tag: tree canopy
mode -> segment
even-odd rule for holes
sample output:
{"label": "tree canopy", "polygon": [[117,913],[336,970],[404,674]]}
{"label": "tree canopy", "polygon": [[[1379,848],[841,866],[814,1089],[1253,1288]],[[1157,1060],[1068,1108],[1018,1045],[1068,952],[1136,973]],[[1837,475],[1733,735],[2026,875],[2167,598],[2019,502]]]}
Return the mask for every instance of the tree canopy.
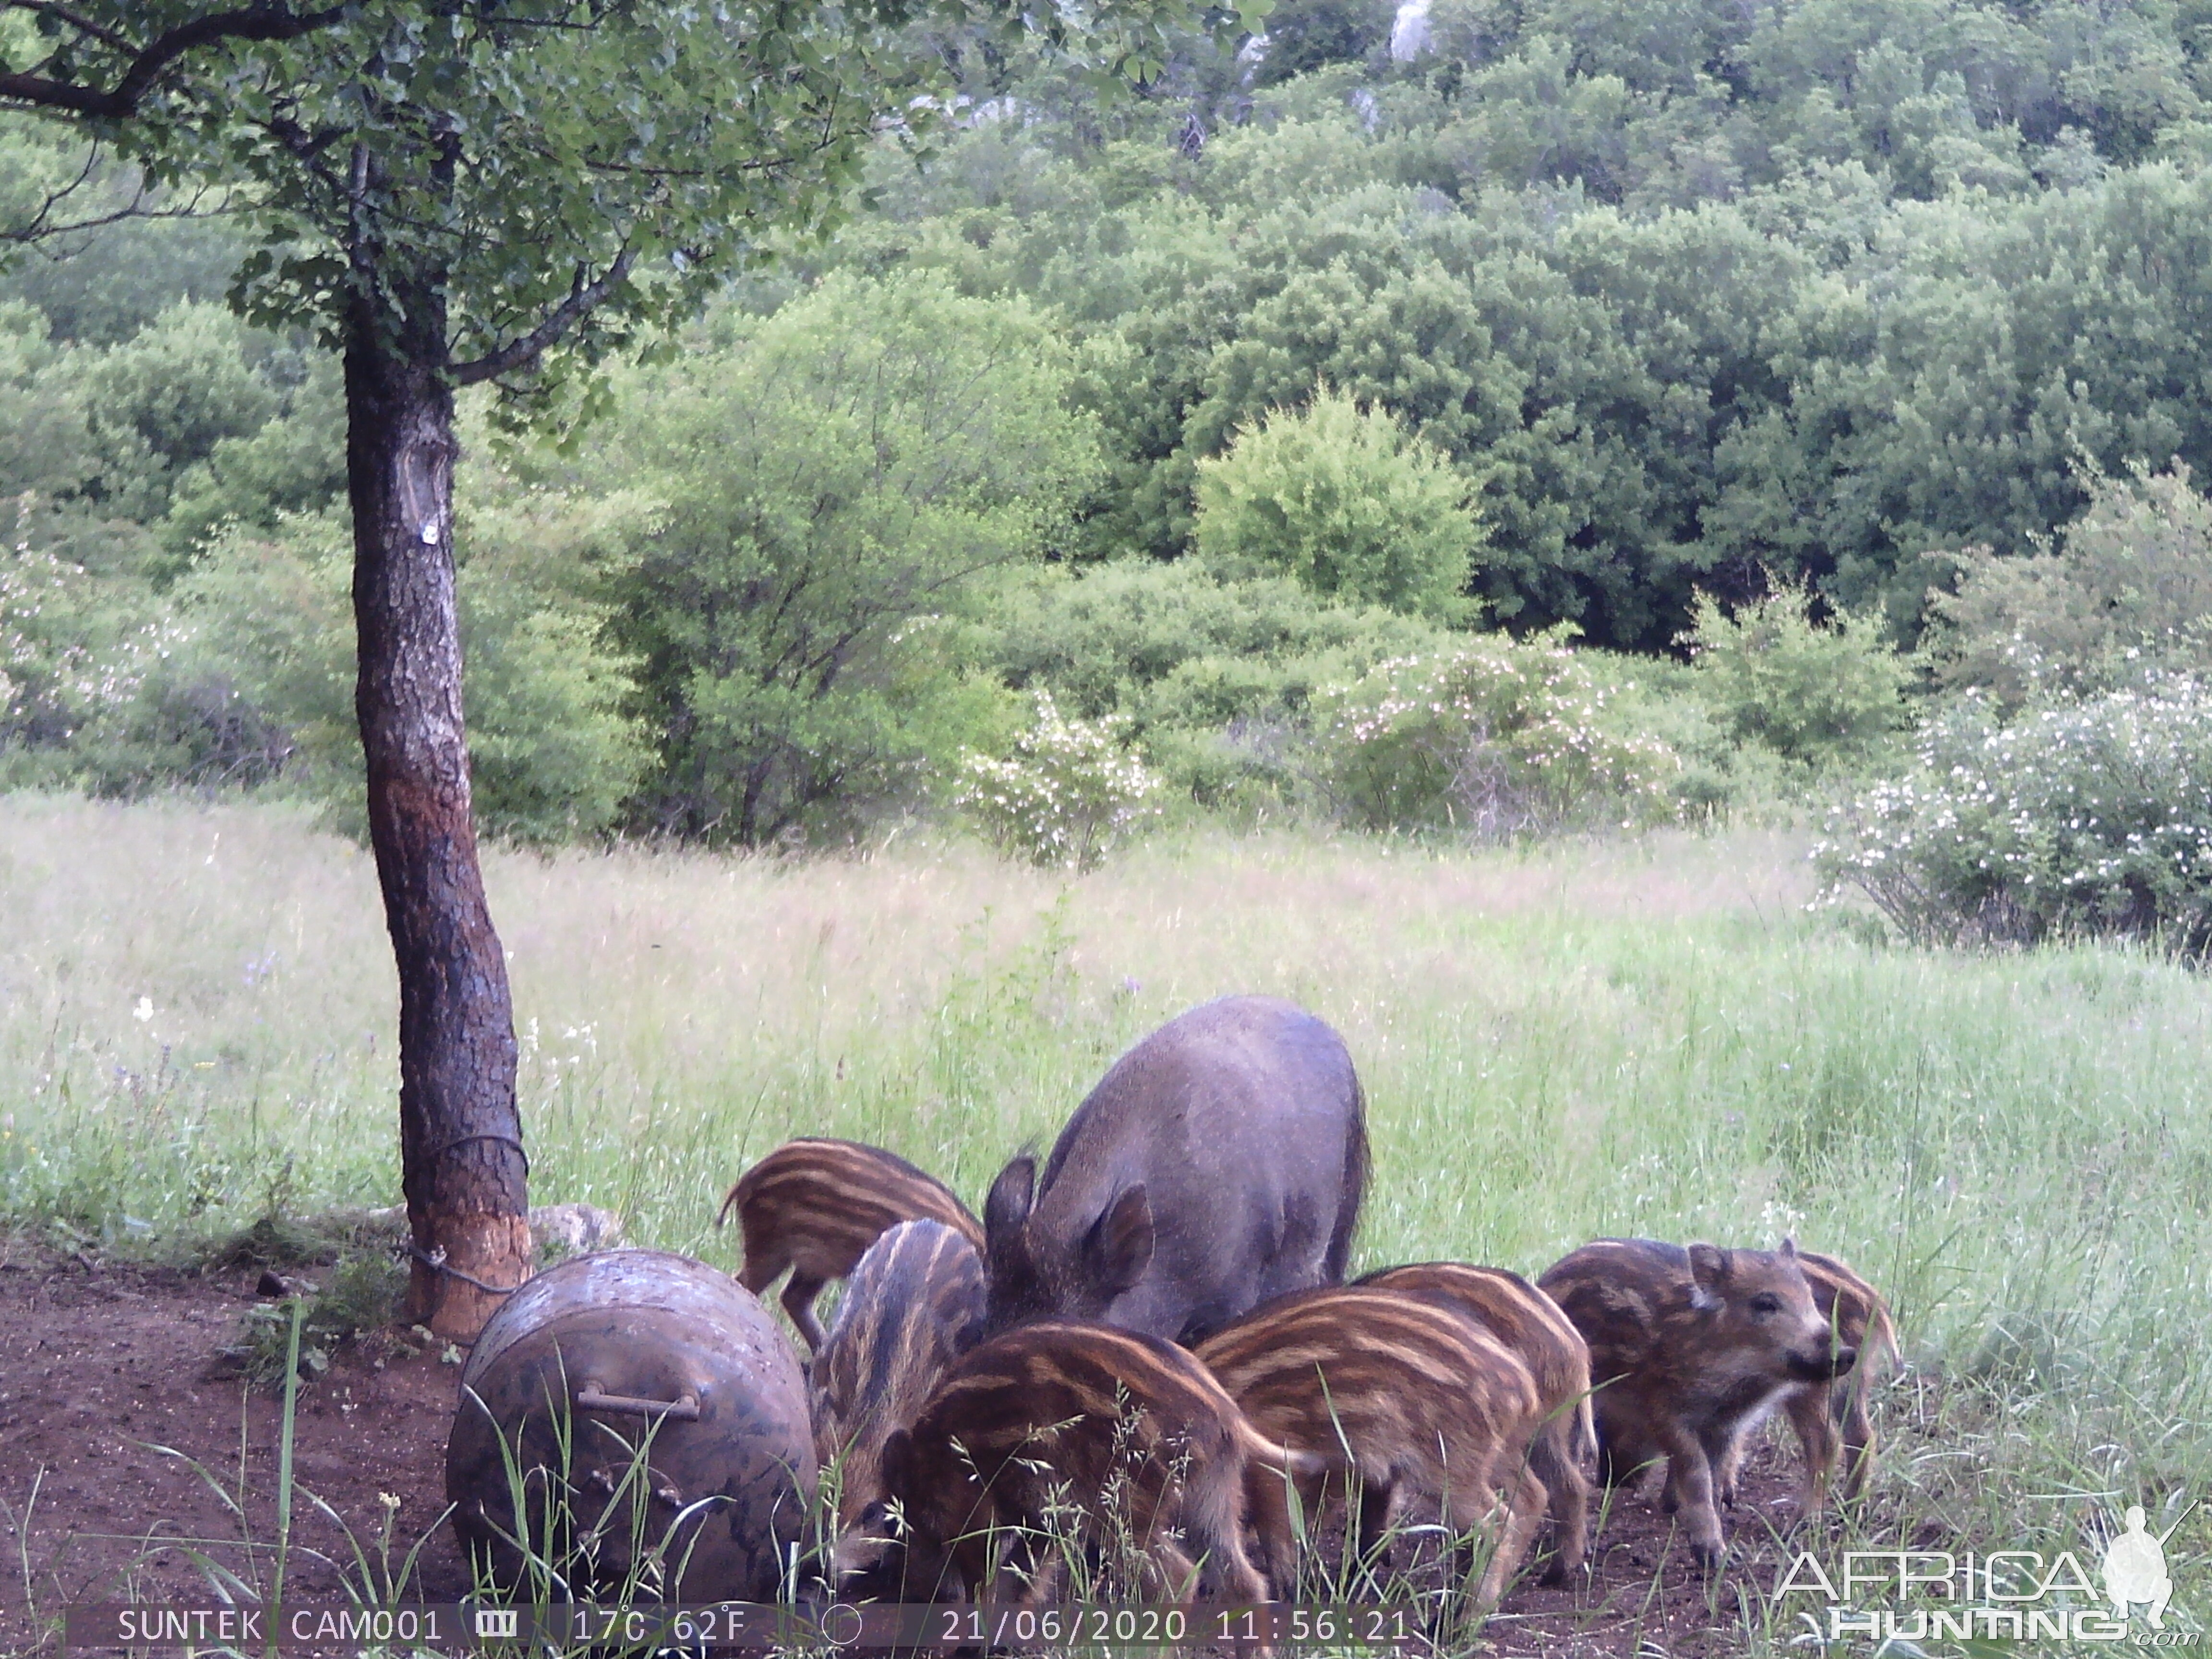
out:
{"label": "tree canopy", "polygon": [[[320,7],[263,1],[222,10],[197,0],[89,0],[68,7],[5,0],[0,43],[0,105],[71,118],[156,189],[228,188],[258,243],[237,275],[234,299],[255,319],[311,322],[339,344],[349,305],[372,302],[386,326],[404,325],[415,285],[433,282],[448,321],[450,380],[559,386],[557,366],[623,343],[643,323],[684,315],[732,266],[771,238],[817,232],[842,205],[868,139],[888,112],[917,137],[929,130],[940,64],[903,27],[930,8],[896,0],[856,7],[735,3],[606,5],[600,0],[373,0]],[[1038,18],[1040,33],[1110,70],[1136,64],[1178,6],[1139,0],[1105,9],[1076,38],[1055,12]]]}

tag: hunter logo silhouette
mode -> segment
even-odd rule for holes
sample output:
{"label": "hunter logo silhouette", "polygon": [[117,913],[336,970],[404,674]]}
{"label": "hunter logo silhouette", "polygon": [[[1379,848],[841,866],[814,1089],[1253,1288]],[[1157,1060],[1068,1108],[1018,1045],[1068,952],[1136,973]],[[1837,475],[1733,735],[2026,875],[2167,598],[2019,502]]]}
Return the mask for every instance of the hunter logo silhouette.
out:
{"label": "hunter logo silhouette", "polygon": [[2125,1530],[2110,1540],[2100,1572],[2116,1614],[2122,1619],[2130,1618],[2133,1604],[2148,1604],[2148,1623],[2154,1631],[2163,1629],[2163,1617],[2174,1589],[2167,1569],[2163,1545],[2179,1524],[2179,1519],[2162,1534],[2154,1534],[2147,1530],[2145,1512],[2141,1506],[2130,1506],[2125,1512]]}

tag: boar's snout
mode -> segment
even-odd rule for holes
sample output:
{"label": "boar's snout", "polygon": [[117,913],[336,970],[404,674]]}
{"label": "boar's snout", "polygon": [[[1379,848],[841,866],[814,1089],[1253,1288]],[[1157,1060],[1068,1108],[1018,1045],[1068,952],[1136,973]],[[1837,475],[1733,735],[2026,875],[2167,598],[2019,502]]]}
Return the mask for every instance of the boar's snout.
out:
{"label": "boar's snout", "polygon": [[1799,1351],[1790,1354],[1788,1363],[1791,1370],[1808,1381],[1826,1381],[1843,1376],[1851,1370],[1857,1358],[1856,1348],[1841,1345],[1831,1346],[1825,1340],[1811,1351]]}

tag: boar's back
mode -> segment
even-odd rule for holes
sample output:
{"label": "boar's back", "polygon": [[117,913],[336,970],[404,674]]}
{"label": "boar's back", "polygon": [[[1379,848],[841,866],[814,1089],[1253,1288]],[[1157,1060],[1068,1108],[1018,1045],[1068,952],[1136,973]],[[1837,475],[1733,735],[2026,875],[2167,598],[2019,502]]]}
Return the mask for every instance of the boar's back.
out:
{"label": "boar's back", "polygon": [[1201,1005],[1162,1026],[1121,1056],[1080,1105],[1050,1152],[1032,1213],[1030,1235],[1066,1249],[1085,1235],[1118,1194],[1139,1182],[1147,1189],[1155,1229],[1152,1261],[1139,1282],[1109,1306],[1106,1323],[1191,1342],[1279,1293],[1341,1282],[1366,1178],[1367,1148],[1362,1092],[1345,1042],[1328,1024],[1285,1000],[1238,995]]}

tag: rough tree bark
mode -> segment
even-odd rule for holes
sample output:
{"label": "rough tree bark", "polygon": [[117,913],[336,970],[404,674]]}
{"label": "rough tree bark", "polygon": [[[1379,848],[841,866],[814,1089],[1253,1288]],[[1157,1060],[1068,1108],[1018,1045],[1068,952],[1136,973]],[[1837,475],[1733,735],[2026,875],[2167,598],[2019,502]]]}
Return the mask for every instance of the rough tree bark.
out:
{"label": "rough tree bark", "polygon": [[428,283],[404,296],[404,321],[395,326],[359,299],[350,309],[344,361],[349,476],[356,549],[354,596],[359,650],[356,710],[367,761],[367,799],[372,842],[398,973],[402,1181],[415,1248],[409,1316],[445,1338],[470,1340],[532,1266],[525,1161],[515,1092],[516,1048],[504,955],[490,918],[478,866],[462,704],[453,539],[453,398],[444,373],[447,324],[441,295]]}

